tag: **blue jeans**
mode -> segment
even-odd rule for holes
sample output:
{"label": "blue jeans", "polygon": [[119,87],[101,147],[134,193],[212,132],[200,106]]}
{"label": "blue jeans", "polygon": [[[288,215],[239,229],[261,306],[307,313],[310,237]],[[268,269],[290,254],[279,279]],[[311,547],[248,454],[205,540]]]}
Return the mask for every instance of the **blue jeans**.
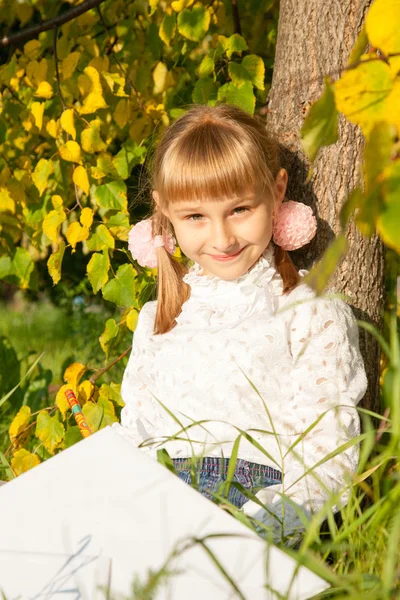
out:
{"label": "blue jeans", "polygon": [[[229,466],[229,458],[225,459],[214,457],[206,457],[195,463],[190,459],[180,458],[172,459],[176,471],[179,478],[196,488],[201,494],[215,502],[219,501],[213,494],[223,492]],[[263,488],[282,482],[282,475],[280,471],[268,466],[237,459],[232,482],[236,482],[254,494]],[[231,484],[226,499],[236,507],[241,508],[248,499],[241,491]]]}

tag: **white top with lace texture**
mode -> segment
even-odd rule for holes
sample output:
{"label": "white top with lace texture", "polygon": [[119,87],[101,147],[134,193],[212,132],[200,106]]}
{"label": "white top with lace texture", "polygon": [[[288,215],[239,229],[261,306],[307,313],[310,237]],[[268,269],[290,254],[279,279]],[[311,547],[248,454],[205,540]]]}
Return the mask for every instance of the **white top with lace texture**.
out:
{"label": "white top with lace texture", "polygon": [[[337,494],[332,510],[346,502],[348,494],[345,490],[358,465],[358,444],[353,445],[326,461],[328,455],[359,434],[359,417],[355,407],[365,393],[367,385],[363,362],[359,350],[357,325],[351,309],[345,302],[325,296],[319,297],[303,282],[288,294],[282,295],[282,280],[275,267],[273,242],[247,273],[232,281],[201,275],[201,266],[195,263],[184,279],[191,289],[191,297],[184,304],[174,329],[162,335],[153,335],[156,302],[148,302],[140,313],[130,356],[123,378],[121,393],[125,403],[117,430],[154,457],[158,448],[164,447],[172,458],[196,455],[229,457],[237,436],[244,430],[262,447],[263,452],[242,436],[239,449],[239,458],[279,468],[283,473],[283,483],[258,492],[259,499],[268,505],[268,511],[261,510],[257,503],[250,501],[243,506],[244,512],[272,526],[275,540],[304,528],[300,513],[309,516],[320,509],[332,493]],[[176,439],[164,441],[177,433]],[[283,521],[283,528],[274,516]],[[291,500],[282,499],[282,493]]]}

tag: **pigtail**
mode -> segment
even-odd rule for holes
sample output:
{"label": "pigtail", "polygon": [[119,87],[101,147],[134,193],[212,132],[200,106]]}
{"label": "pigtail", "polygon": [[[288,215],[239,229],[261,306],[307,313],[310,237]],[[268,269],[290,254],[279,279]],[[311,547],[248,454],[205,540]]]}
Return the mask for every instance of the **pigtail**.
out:
{"label": "pigtail", "polygon": [[[180,314],[182,305],[190,296],[190,287],[182,280],[187,271],[186,267],[166,251],[164,247],[157,248],[158,273],[157,280],[157,296],[158,300],[154,328],[154,334],[161,334],[166,333],[172,329],[176,325],[175,319]],[[153,235],[171,234],[170,230],[171,226],[167,218],[166,218],[157,207],[152,218],[153,226]]]}
{"label": "pigtail", "polygon": [[281,277],[283,282],[283,293],[285,294],[289,292],[299,284],[301,280],[301,278],[287,251],[283,249],[275,243],[275,266]]}

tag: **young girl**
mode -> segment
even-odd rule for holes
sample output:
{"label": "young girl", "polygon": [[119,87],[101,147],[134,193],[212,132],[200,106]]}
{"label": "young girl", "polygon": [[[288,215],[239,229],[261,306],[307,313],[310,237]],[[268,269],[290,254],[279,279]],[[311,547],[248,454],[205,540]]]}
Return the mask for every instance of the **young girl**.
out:
{"label": "young girl", "polygon": [[[191,484],[194,464],[198,490],[211,499],[224,489],[231,455],[240,441],[234,475],[227,498],[265,530],[272,529],[275,542],[304,530],[308,519],[330,499],[333,512],[345,502],[358,461],[359,418],[355,407],[366,391],[366,376],[358,345],[358,329],[350,307],[342,301],[318,297],[301,281],[306,271],[297,272],[286,251],[302,247],[314,236],[317,224],[310,208],[295,202],[283,202],[288,175],[278,164],[278,149],[259,120],[231,105],[193,106],[167,129],[154,155],[152,182],[154,204],[152,217],[134,226],[130,235],[130,250],[141,266],[158,267],[158,300],[146,303],[140,314],[120,392],[125,403],[117,429],[156,459],[158,448],[166,448],[180,478]],[[174,258],[175,237],[182,253],[195,264],[188,270]],[[245,487],[254,496],[249,500],[242,492]]]}

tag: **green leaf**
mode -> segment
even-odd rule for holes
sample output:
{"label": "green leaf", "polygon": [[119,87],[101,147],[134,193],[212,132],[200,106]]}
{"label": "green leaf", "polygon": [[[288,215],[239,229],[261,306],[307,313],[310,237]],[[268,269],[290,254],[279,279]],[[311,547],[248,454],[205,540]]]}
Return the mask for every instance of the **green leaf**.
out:
{"label": "green leaf", "polygon": [[373,128],[366,142],[363,155],[364,163],[364,181],[368,192],[377,185],[377,178],[389,164],[391,159],[392,147],[396,133],[395,128],[388,122],[378,122]]}
{"label": "green leaf", "polygon": [[184,37],[192,41],[198,42],[202,39],[208,30],[210,23],[211,16],[207,8],[199,4],[190,9],[183,9],[178,15],[178,29],[180,34]]}
{"label": "green leaf", "polygon": [[47,411],[41,411],[38,415],[35,434],[43,443],[50,454],[53,454],[55,450],[63,440],[65,432],[63,425],[59,421],[57,415],[50,417]]}
{"label": "green leaf", "polygon": [[22,289],[26,289],[30,287],[31,276],[34,270],[34,263],[32,258],[28,251],[24,248],[18,247],[12,260],[12,272],[18,279],[18,284]]}
{"label": "green leaf", "polygon": [[108,280],[108,273],[110,265],[108,250],[104,248],[103,253],[94,253],[91,258],[87,266],[87,273],[88,277],[93,289],[94,293],[96,293],[105,285]]}
{"label": "green leaf", "polygon": [[107,209],[127,212],[127,191],[126,184],[121,181],[113,181],[97,187],[95,191],[95,198],[100,207]]}
{"label": "green leaf", "polygon": [[1,257],[0,258],[0,280],[3,279],[11,274],[12,270],[12,264],[11,259],[7,256],[3,256]]}
{"label": "green leaf", "polygon": [[170,15],[169,14],[165,14],[160,27],[159,31],[159,35],[162,41],[169,47],[171,41],[175,34],[176,26],[176,14],[174,13]]}
{"label": "green leaf", "polygon": [[255,103],[255,98],[251,82],[246,82],[239,88],[233,83],[228,83],[221,86],[218,90],[218,100],[226,103],[235,105],[252,115],[254,113]]}
{"label": "green leaf", "polygon": [[121,388],[121,384],[117,384],[113,382],[110,384],[105,384],[107,383],[102,384],[99,391],[101,396],[106,398],[112,401],[122,408],[125,404],[121,396],[120,390]]}
{"label": "green leaf", "polygon": [[361,30],[358,36],[355,44],[350,54],[348,61],[348,66],[358,62],[362,55],[366,50],[368,46],[368,37],[366,31],[365,24]]}
{"label": "green leaf", "polygon": [[208,104],[213,105],[217,102],[218,96],[218,88],[212,79],[199,79],[196,83],[193,90],[192,97],[193,102],[200,104]]}
{"label": "green leaf", "polygon": [[369,40],[373,47],[378,48],[386,55],[400,52],[400,30],[399,26],[400,18],[400,5],[399,0],[374,0],[374,1],[367,15],[365,24],[366,30]]}
{"label": "green leaf", "polygon": [[384,243],[398,253],[400,253],[400,204],[399,200],[400,194],[400,159],[391,164],[386,170],[382,186],[384,203],[377,221],[377,229]]}
{"label": "green leaf", "polygon": [[100,224],[96,229],[96,230],[87,241],[87,246],[90,251],[99,251],[110,248],[114,249],[115,245],[115,242],[113,237],[108,229],[104,224]]}
{"label": "green leaf", "polygon": [[132,265],[130,264],[126,264],[119,267],[117,272],[115,278],[111,280],[103,287],[102,292],[104,299],[114,303],[115,304],[120,307],[132,307],[134,304],[134,297],[135,281],[136,275]]}
{"label": "green leaf", "polygon": [[0,144],[3,144],[6,139],[7,130],[7,126],[5,122],[1,117],[0,119]]}
{"label": "green leaf", "polygon": [[115,414],[114,405],[106,397],[99,396],[97,403],[91,402],[92,401],[86,402],[82,408],[82,411],[92,432],[98,431],[98,430],[110,425],[118,420]]}
{"label": "green leaf", "polygon": [[124,213],[119,212],[119,213],[113,215],[109,218],[107,222],[107,226],[110,231],[114,237],[123,241],[127,241],[130,228],[129,217]]}
{"label": "green leaf", "polygon": [[318,295],[322,294],[326,287],[331,277],[340,261],[346,253],[348,245],[345,235],[341,232],[337,237],[330,245],[325,252],[322,258],[312,270],[304,277],[303,282],[313,288]]}
{"label": "green leaf", "polygon": [[99,341],[102,349],[107,358],[109,354],[111,342],[118,336],[119,331],[119,327],[114,319],[111,318],[106,321],[105,329],[99,338]]}
{"label": "green leaf", "polygon": [[71,426],[66,432],[65,436],[64,441],[65,448],[67,448],[82,440],[82,435],[80,431],[78,426]]}
{"label": "green leaf", "polygon": [[132,168],[136,165],[143,163],[147,150],[145,146],[139,146],[135,141],[129,141],[123,145],[120,151],[115,156],[112,162],[117,171],[119,176],[123,179],[127,179],[131,172]]}
{"label": "green leaf", "polygon": [[248,81],[249,81],[260,90],[264,89],[265,66],[263,60],[259,57],[255,55],[249,55],[243,58],[242,63],[230,62],[228,68],[229,75],[235,85],[239,87]]}
{"label": "green leaf", "polygon": [[247,50],[248,46],[245,40],[242,36],[238,34],[233,34],[235,35],[230,36],[226,42],[226,46],[225,50],[228,58],[230,59],[233,53],[237,53],[241,55],[243,51]]}
{"label": "green leaf", "polygon": [[301,130],[301,140],[303,148],[310,160],[314,161],[320,148],[335,143],[338,138],[338,113],[335,104],[335,99],[332,87],[326,78],[324,92],[318,101],[312,105],[305,120]]}
{"label": "green leaf", "polygon": [[198,75],[200,79],[208,78],[214,71],[215,64],[214,61],[213,57],[210,55],[206,55],[201,62],[198,69]]}

